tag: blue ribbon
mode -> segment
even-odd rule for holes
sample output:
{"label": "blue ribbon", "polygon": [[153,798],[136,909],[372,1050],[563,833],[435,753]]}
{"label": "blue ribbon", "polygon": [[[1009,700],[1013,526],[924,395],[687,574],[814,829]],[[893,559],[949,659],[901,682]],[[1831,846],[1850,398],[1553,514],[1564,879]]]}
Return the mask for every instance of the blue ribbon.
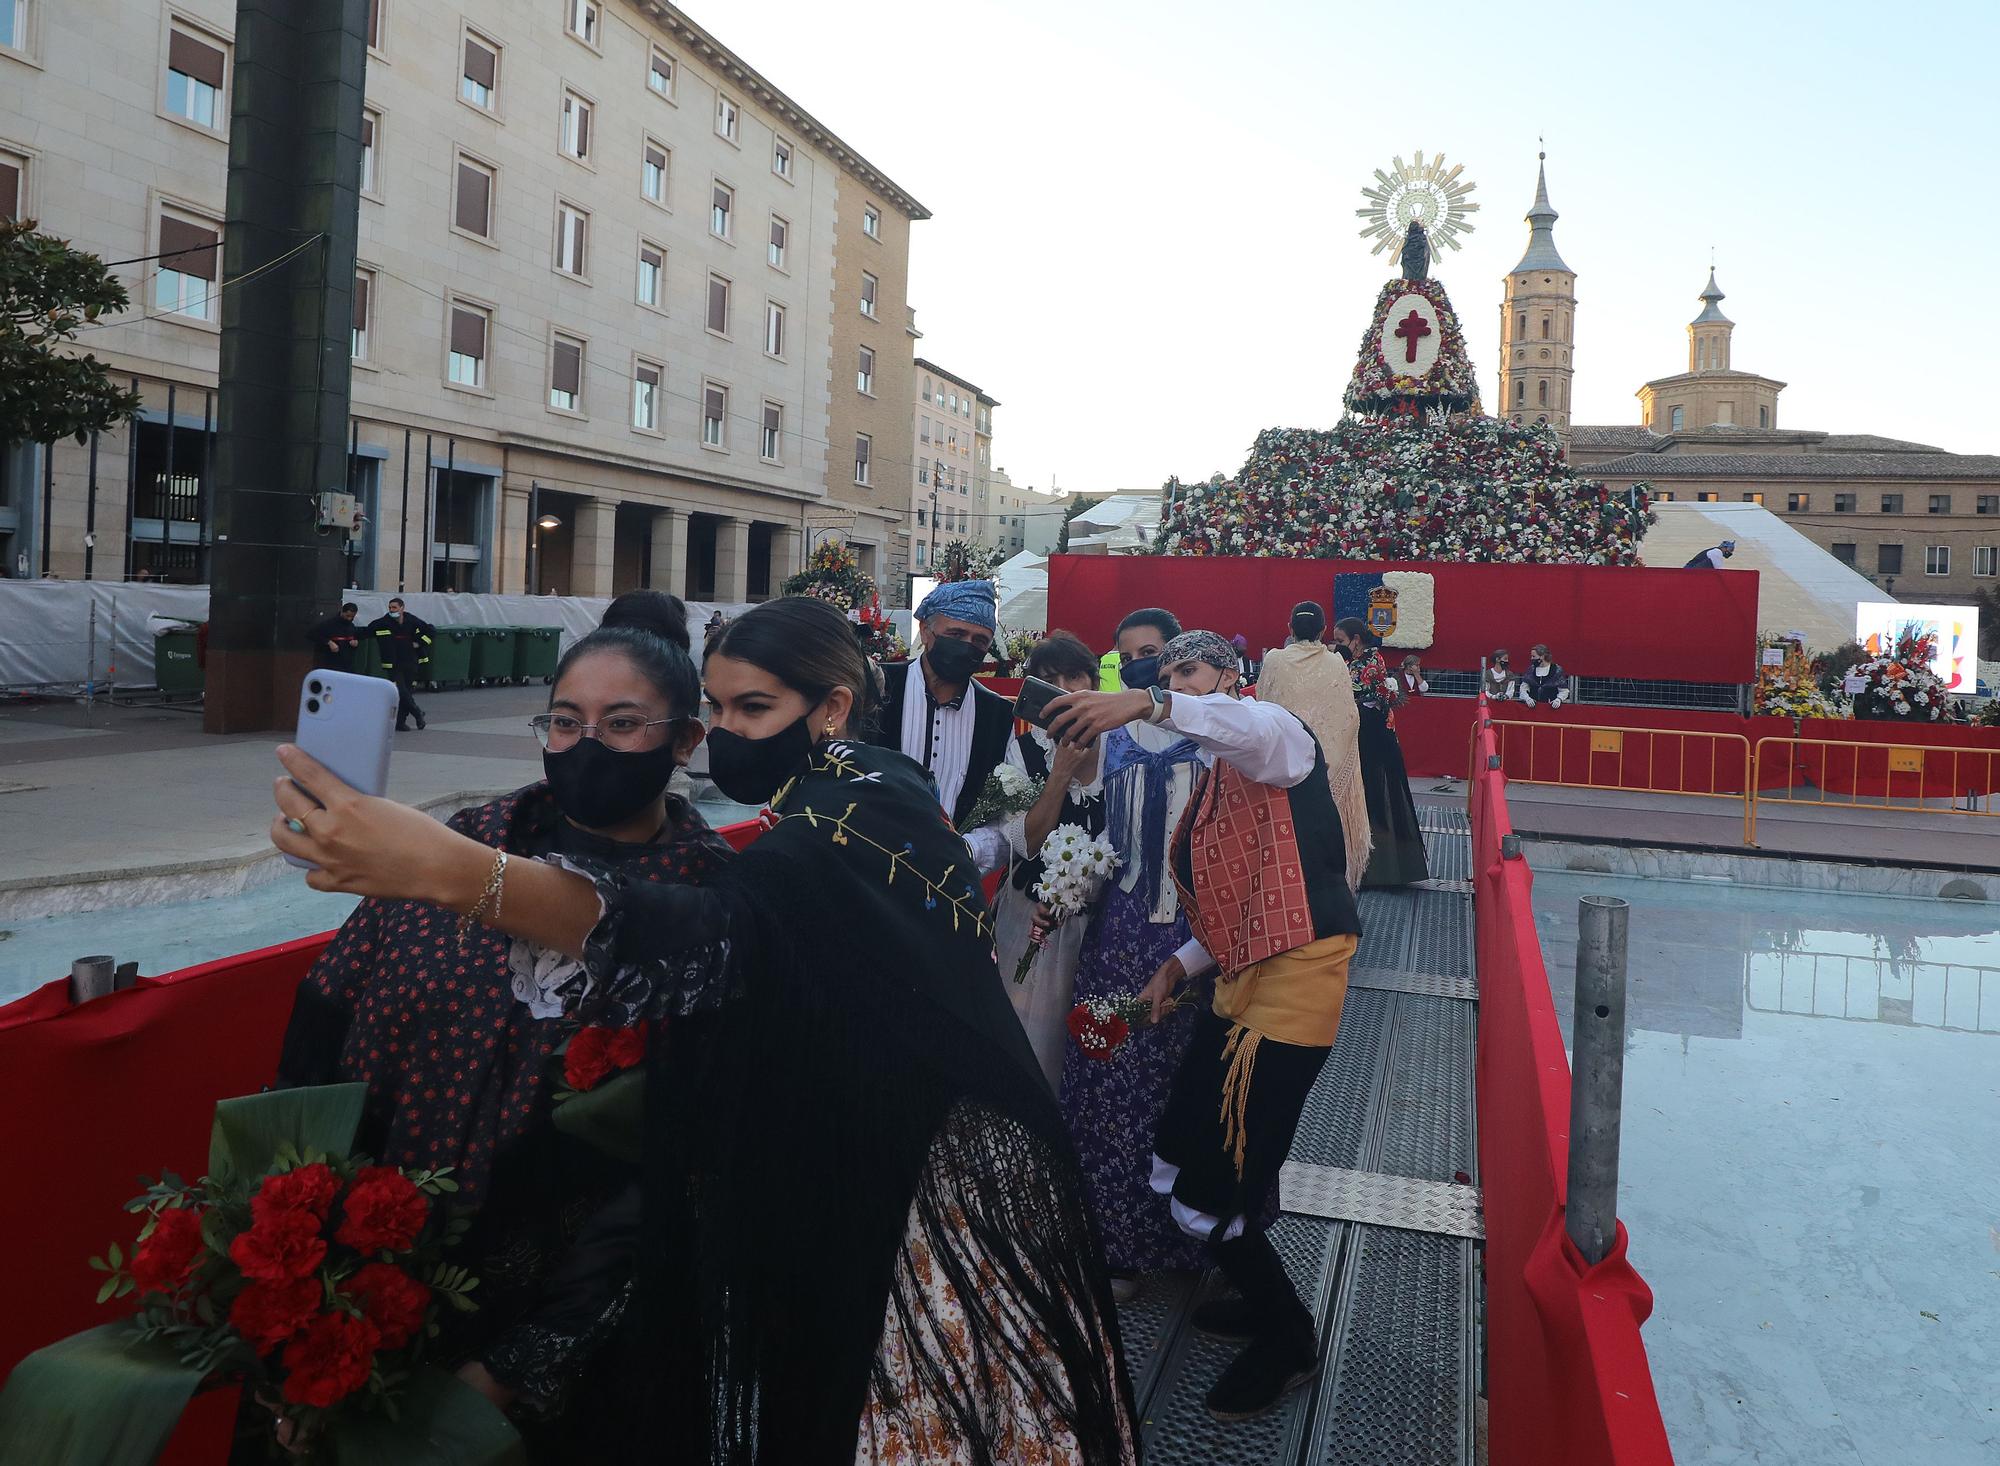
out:
{"label": "blue ribbon", "polygon": [[1198,761],[1199,746],[1185,737],[1157,754],[1146,751],[1121,727],[1107,735],[1104,770],[1107,828],[1121,841],[1129,838],[1133,787],[1141,781],[1116,777],[1135,764],[1142,768],[1145,809],[1136,854],[1140,868],[1139,891],[1145,894],[1148,912],[1158,906],[1167,869],[1166,859],[1168,784],[1175,765]]}

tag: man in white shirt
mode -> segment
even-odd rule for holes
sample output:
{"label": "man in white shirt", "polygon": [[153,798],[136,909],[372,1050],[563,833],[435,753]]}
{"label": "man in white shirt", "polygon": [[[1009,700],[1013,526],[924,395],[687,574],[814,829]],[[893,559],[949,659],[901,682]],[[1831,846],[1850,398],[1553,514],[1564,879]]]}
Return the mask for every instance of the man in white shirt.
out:
{"label": "man in white shirt", "polygon": [[1360,923],[1346,871],[1345,842],[1320,746],[1297,716],[1276,704],[1238,699],[1240,672],[1236,649],[1211,631],[1175,637],[1160,654],[1166,687],[1126,693],[1073,693],[1050,704],[1050,733],[1066,741],[1086,744],[1125,722],[1140,718],[1182,734],[1200,747],[1208,767],[1173,842],[1173,874],[1194,935],[1144,988],[1156,1018],[1184,978],[1219,967],[1213,1009],[1201,1012],[1157,1130],[1152,1181],[1184,1231],[1203,1239],[1242,1298],[1202,1306],[1195,1326],[1247,1342],[1206,1398],[1217,1419],[1240,1420],[1263,1414],[1319,1371],[1316,1330],[1263,1229],[1264,1214],[1308,1095],[1335,1039]]}
{"label": "man in white shirt", "polygon": [[1725,540],[1717,546],[1704,550],[1687,562],[1684,568],[1708,568],[1719,569],[1724,568],[1724,562],[1735,553],[1736,543],[1732,540]]}

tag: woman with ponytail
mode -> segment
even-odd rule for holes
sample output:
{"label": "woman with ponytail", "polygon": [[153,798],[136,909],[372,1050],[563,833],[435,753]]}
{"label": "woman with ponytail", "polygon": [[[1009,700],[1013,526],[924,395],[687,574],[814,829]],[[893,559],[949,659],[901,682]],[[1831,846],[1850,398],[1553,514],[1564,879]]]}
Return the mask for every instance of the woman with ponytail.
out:
{"label": "woman with ponytail", "polygon": [[[452,1258],[480,1277],[477,1314],[447,1313],[446,1355],[473,1359],[533,1305],[545,1280],[590,1215],[631,1184],[634,1172],[555,1132],[550,1112],[558,1049],[578,1025],[516,973],[505,936],[478,926],[461,935],[458,916],[414,890],[376,894],[357,905],[298,989],[280,1060],[281,1087],[359,1081],[369,1086],[358,1148],[390,1165],[450,1169],[459,1186],[454,1203],[473,1212],[472,1228]],[[543,748],[544,780],[455,815],[446,827],[422,817],[427,828],[485,856],[584,860],[635,884],[701,883],[717,876],[731,852],[687,801],[667,792],[669,779],[701,740],[698,679],[688,655],[685,609],[676,597],[643,590],[616,599],[596,630],[577,641],[559,662],[548,712],[531,721]],[[561,1458],[530,1428],[538,1459]]]}
{"label": "woman with ponytail", "polygon": [[[273,841],[317,864],[316,888],[426,898],[508,937],[537,976],[537,997],[597,1022],[666,1019],[647,1071],[644,1199],[601,1215],[593,1245],[636,1257],[645,1390],[629,1396],[634,1459],[699,1462],[1127,1463],[1137,1460],[1134,1415],[1103,1258],[1063,1121],[995,971],[992,922],[968,849],[943,818],[924,769],[898,752],[854,740],[873,688],[849,624],[825,602],[802,597],[765,602],[729,624],[705,650],[711,777],[732,800],[770,805],[772,826],[705,889],[649,885],[586,860],[500,862],[487,850],[392,802],[360,796],[292,748],[280,755],[305,792],[280,784]],[[615,1286],[601,1271],[579,1270],[578,1292]]]}

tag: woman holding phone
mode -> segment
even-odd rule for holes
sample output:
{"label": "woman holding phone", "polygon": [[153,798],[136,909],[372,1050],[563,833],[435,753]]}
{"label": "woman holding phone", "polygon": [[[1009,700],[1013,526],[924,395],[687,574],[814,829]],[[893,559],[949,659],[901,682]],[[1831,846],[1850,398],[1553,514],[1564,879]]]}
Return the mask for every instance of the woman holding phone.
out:
{"label": "woman holding phone", "polygon": [[1063,1123],[994,971],[991,914],[921,767],[898,752],[848,740],[872,687],[848,623],[826,602],[798,596],[764,603],[729,624],[705,651],[711,777],[734,800],[770,804],[775,823],[707,888],[650,885],[586,861],[510,860],[399,805],[358,795],[289,748],[280,754],[305,793],[280,780],[273,842],[321,866],[307,878],[316,888],[427,899],[511,937],[541,996],[594,1022],[662,1018],[648,1071],[645,1205],[633,1228],[649,1390],[629,1397],[647,1459],[685,1461],[1135,1462],[1137,1432],[1102,1255]]}
{"label": "woman holding phone", "polygon": [[[459,934],[457,916],[431,901],[376,895],[351,912],[297,991],[280,1061],[280,1087],[361,1081],[370,1086],[358,1146],[392,1165],[451,1169],[460,1188],[453,1201],[473,1212],[472,1227],[454,1254],[481,1279],[477,1314],[448,1313],[447,1353],[475,1359],[536,1300],[544,1279],[575,1238],[584,1219],[632,1182],[632,1170],[556,1133],[550,1115],[557,1049],[577,1028],[557,1006],[526,996],[510,965],[508,939],[485,928]],[[698,680],[687,652],[686,612],[677,598],[644,590],[614,600],[599,628],[574,644],[558,665],[547,713],[531,721],[543,748],[544,780],[456,815],[440,833],[525,860],[556,856],[593,862],[636,882],[701,883],[715,878],[731,852],[688,802],[666,788],[701,739]],[[545,1456],[566,1428],[558,1421],[530,1433]]]}

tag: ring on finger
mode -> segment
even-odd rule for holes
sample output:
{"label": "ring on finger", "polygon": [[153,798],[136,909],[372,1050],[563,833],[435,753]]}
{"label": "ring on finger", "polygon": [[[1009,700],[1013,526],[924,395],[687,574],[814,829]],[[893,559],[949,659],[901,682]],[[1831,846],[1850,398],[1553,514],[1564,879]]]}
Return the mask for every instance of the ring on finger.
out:
{"label": "ring on finger", "polygon": [[293,833],[299,835],[307,835],[307,829],[302,819],[294,817],[288,817],[285,821],[286,827]]}

